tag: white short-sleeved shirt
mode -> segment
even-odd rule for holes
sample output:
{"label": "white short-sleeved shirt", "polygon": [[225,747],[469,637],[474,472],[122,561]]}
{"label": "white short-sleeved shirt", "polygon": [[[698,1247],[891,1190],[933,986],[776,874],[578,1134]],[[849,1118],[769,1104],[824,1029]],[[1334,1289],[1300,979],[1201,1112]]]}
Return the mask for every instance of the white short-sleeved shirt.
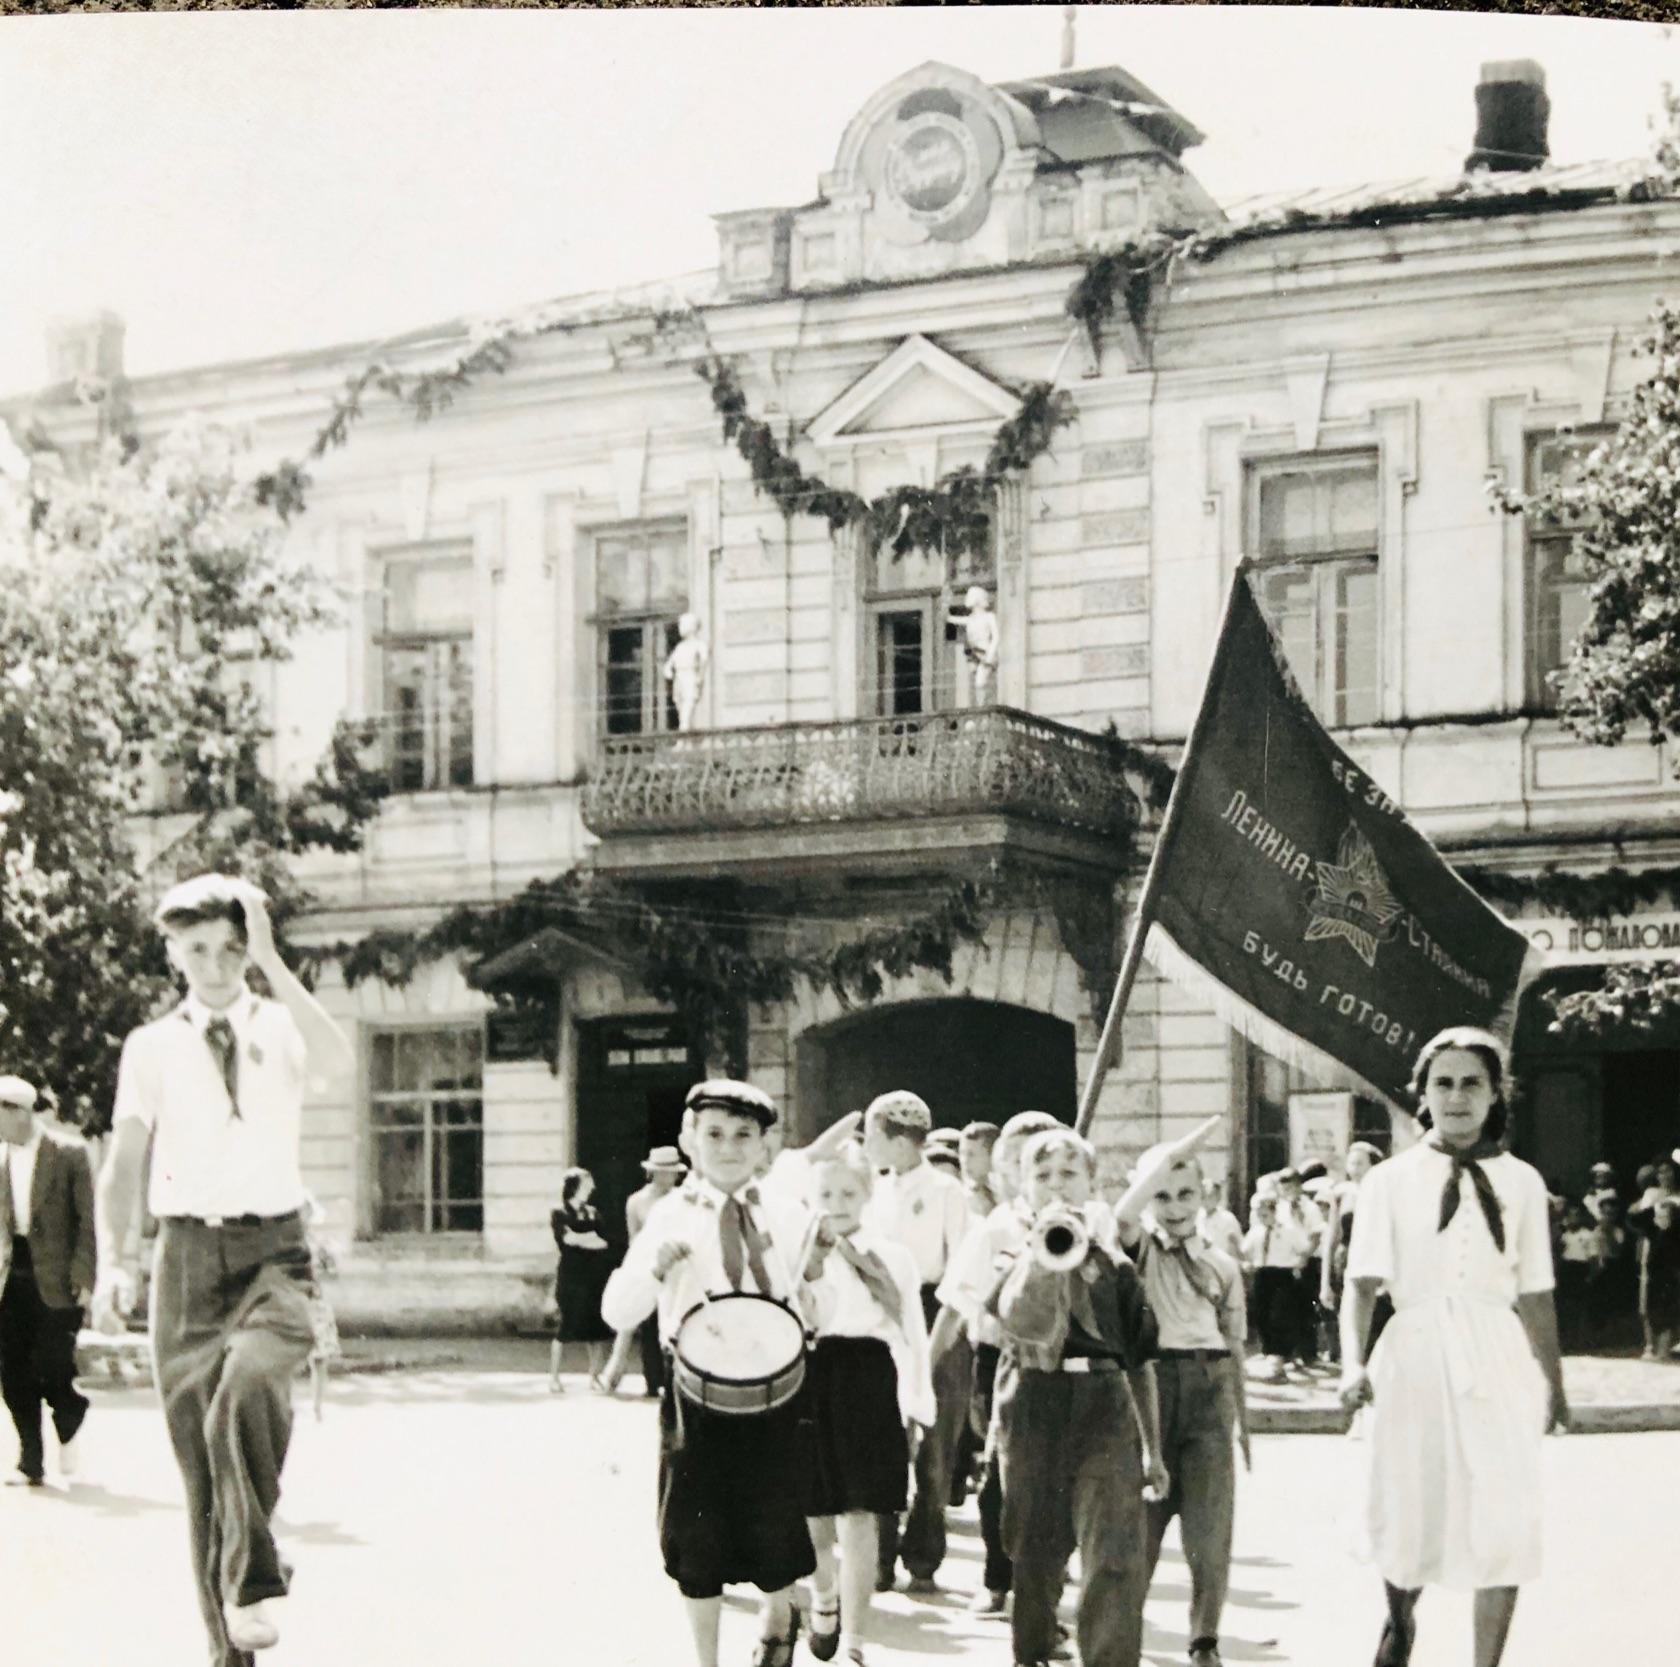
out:
{"label": "white short-sleeved shirt", "polygon": [[973,1221],[962,1182],[923,1161],[903,1172],[878,1175],[864,1214],[864,1224],[881,1236],[907,1246],[915,1260],[921,1285],[938,1285]]}
{"label": "white short-sleeved shirt", "polygon": [[821,1276],[812,1283],[820,1311],[819,1336],[874,1339],[885,1342],[892,1351],[897,1372],[900,1407],[904,1417],[931,1427],[935,1420],[936,1408],[930,1372],[928,1337],[919,1294],[919,1277],[908,1249],[860,1227],[851,1240],[860,1251],[873,1251],[883,1262],[900,1294],[901,1318],[894,1322],[849,1263],[835,1250],[826,1255]]}
{"label": "white short-sleeved shirt", "polygon": [[[684,1184],[656,1201],[621,1264],[609,1278],[601,1300],[602,1319],[616,1332],[636,1326],[657,1310],[660,1336],[672,1341],[685,1314],[708,1295],[728,1291],[721,1242],[722,1212],[727,1196],[700,1175],[691,1175]],[[801,1307],[802,1286],[798,1263],[812,1223],[809,1211],[751,1185],[741,1191],[753,1224],[768,1242],[764,1267],[774,1289],[762,1293]],[[652,1271],[661,1248],[674,1241],[686,1245],[691,1253],[675,1263],[661,1281]],[[747,1268],[742,1288],[755,1292],[757,1283]]]}
{"label": "white short-sleeved shirt", "polygon": [[305,1197],[299,1161],[302,1108],[308,1082],[306,1045],[293,1016],[283,1004],[246,992],[225,1010],[238,1044],[239,1116],[235,1118],[218,1062],[203,1032],[215,1013],[191,997],[162,1017],[129,1033],[122,1050],[113,1115],[114,1125],[131,1118],[153,1131],[148,1205],[153,1215],[212,1218],[249,1214],[277,1217],[302,1207]]}
{"label": "white short-sleeved shirt", "polygon": [[1554,1286],[1547,1193],[1543,1179],[1533,1167],[1505,1152],[1479,1162],[1501,1204],[1505,1249],[1496,1248],[1469,1174],[1459,1177],[1460,1201],[1451,1223],[1442,1231],[1438,1225],[1442,1195],[1452,1173],[1452,1158],[1424,1142],[1374,1167],[1360,1184],[1346,1275],[1383,1281],[1397,1308],[1442,1297],[1455,1297],[1510,1307],[1518,1295],[1550,1291]]}

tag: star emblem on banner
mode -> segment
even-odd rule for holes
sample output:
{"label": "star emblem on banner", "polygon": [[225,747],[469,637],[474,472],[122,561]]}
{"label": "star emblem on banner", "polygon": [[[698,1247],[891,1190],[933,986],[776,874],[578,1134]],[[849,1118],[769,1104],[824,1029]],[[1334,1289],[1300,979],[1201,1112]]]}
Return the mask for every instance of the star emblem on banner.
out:
{"label": "star emblem on banner", "polygon": [[1316,862],[1317,885],[1308,905],[1312,914],[1303,941],[1318,941],[1337,937],[1347,942],[1366,965],[1373,968],[1379,944],[1393,937],[1404,908],[1394,894],[1370,844],[1358,826],[1350,823],[1339,843],[1336,862]]}

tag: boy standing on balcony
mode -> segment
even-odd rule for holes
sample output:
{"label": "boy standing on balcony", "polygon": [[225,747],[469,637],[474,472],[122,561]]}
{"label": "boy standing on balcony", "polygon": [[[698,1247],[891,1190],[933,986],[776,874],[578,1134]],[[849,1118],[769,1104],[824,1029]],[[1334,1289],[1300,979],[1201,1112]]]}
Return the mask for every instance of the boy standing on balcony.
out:
{"label": "boy standing on balcony", "polygon": [[[250,1667],[251,1652],[274,1645],[279,1633],[264,1605],[286,1594],[290,1572],[275,1547],[270,1525],[292,1424],[292,1382],[314,1343],[309,1303],[314,1287],[299,1160],[301,1113],[308,1080],[349,1068],[352,1051],[341,1030],[283,963],[273,938],[266,895],[244,880],[210,873],[172,888],[155,912],[171,964],[187,983],[185,1002],[128,1035],[121,1058],[113,1117],[113,1144],[100,1189],[100,1228],[104,1259],[94,1310],[107,1330],[133,1301],[133,1271],[121,1264],[150,1147],[149,1206],[159,1225],[150,1317],[155,1374],[169,1435],[185,1487],[194,1566],[213,1667]],[[277,999],[259,998],[246,984],[247,966],[260,969]]]}

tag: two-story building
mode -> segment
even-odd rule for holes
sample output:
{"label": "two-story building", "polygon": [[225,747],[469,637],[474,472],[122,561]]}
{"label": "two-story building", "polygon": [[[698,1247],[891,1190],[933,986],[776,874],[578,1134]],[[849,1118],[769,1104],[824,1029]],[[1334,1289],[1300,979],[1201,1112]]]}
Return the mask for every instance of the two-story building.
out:
{"label": "two-story building", "polygon": [[[1041,1107],[1070,1117],[1089,1066],[1138,868],[1136,793],[1103,730],[1176,751],[1195,711],[1225,588],[1243,556],[1302,683],[1353,755],[1454,858],[1520,873],[1664,868],[1680,854],[1667,749],[1586,747],[1558,726],[1548,685],[1584,604],[1569,537],[1491,511],[1485,481],[1537,482],[1611,425],[1639,371],[1632,353],[1680,228],[1680,201],[1629,189],[1648,165],[1550,162],[1530,67],[1491,67],[1539,135],[1462,175],[1219,207],[1187,167],[1197,128],[1118,68],[992,85],[932,62],[887,84],[857,112],[809,204],[720,214],[717,270],[642,291],[561,301],[524,317],[507,373],[474,381],[429,422],[372,396],[347,445],[318,461],[298,548],[342,586],[345,621],[274,675],[275,769],[307,770],[341,712],[379,720],[392,792],[360,858],[312,868],[320,942],[500,899],[584,862],[705,925],[770,941],[830,942],[922,910],[964,875],[991,879],[997,899],[984,942],[851,1008],[819,989],[752,1011],[747,1060],[801,1140],[887,1086],[917,1088],[947,1123]],[[326,980],[325,996],[358,1033],[360,1076],[308,1111],[308,1176],[352,1243],[339,1302],[350,1317],[484,1316],[534,1310],[551,1264],[547,1222],[564,1166],[583,1162],[620,1201],[647,1146],[673,1138],[683,1091],[708,1061],[626,952],[553,929],[474,975],[554,981],[558,1035],[493,1024],[466,967],[438,963],[401,988]],[[1299,1080],[1187,995],[1144,976],[1094,1126],[1110,1180],[1141,1147],[1221,1112],[1234,1191],[1285,1160],[1289,1095],[1346,1085]],[[868,497],[979,463],[1030,383],[1055,378],[1074,411],[1048,451],[998,485],[984,552],[875,547],[854,528],[777,510],[722,432],[696,363],[717,355],[805,472]],[[1680,1047],[1560,1044],[1531,997],[1518,1041],[1529,1081],[1518,1147],[1567,1182],[1603,1151],[1627,1168],[1680,1135]],[[403,370],[447,362],[502,325],[479,320],[391,341],[145,378],[127,389],[145,431],[197,410],[250,422],[271,457],[300,455],[348,377],[375,358]],[[1065,300],[1095,255],[1160,234],[1211,241],[1158,259],[1146,299],[1093,334],[1071,324]],[[697,616],[710,655],[693,728],[680,731],[664,667],[685,613]],[[996,687],[977,705],[958,604],[978,584],[998,620]],[[1660,914],[1617,928],[1535,920],[1559,942],[1666,943]],[[1356,1126],[1387,1129],[1383,1108],[1359,1102]]]}

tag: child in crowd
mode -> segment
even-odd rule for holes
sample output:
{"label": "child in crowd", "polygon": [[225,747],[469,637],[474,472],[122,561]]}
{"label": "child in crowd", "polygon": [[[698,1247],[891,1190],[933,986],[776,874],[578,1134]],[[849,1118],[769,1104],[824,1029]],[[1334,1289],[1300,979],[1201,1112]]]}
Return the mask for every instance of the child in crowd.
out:
{"label": "child in crowd", "polygon": [[1001,1617],[1006,1611],[1012,1576],[1011,1562],[1003,1544],[1001,1467],[997,1453],[992,1401],[1004,1334],[986,1304],[998,1282],[999,1269],[1024,1248],[1031,1219],[1019,1192],[1019,1152],[1030,1136],[1062,1126],[1046,1112],[1026,1111],[1008,1119],[991,1149],[988,1182],[999,1203],[966,1237],[937,1292],[941,1305],[929,1347],[936,1362],[965,1331],[973,1350],[969,1420],[984,1441],[978,1501],[984,1556],[982,1591],[974,1600],[977,1612]]}
{"label": "child in crowd", "polygon": [[1197,1149],[1225,1120],[1215,1115],[1181,1140],[1156,1146],[1144,1154],[1115,1210],[1121,1242],[1135,1260],[1158,1332],[1155,1368],[1160,1407],[1161,1457],[1169,1479],[1169,1492],[1147,1502],[1147,1576],[1153,1576],[1168,1523],[1179,1516],[1184,1556],[1191,1576],[1190,1667],[1222,1667],[1217,1636],[1229,1579],[1235,1490],[1233,1431],[1247,1467],[1250,1455],[1243,1363],[1247,1323],[1242,1274],[1235,1260],[1206,1241],[1197,1223],[1205,1186]]}
{"label": "child in crowd", "polygon": [[[1081,1261],[1069,1268],[1051,1267],[1032,1245],[1017,1257],[990,1303],[1007,1339],[995,1389],[1004,1497],[1003,1535],[1014,1565],[1012,1636],[1015,1662],[1027,1667],[1048,1661],[1056,1645],[1055,1610],[1068,1558],[1078,1548],[1083,1573],[1077,1614],[1078,1652],[1084,1667],[1138,1667],[1146,1590],[1144,1488],[1164,1496],[1168,1480],[1159,1457],[1159,1424],[1153,1368],[1156,1326],[1132,1263],[1088,1233]],[[1034,1135],[1021,1154],[1022,1182],[1036,1230],[1078,1215],[1093,1196],[1096,1157],[1088,1142],[1068,1129]]]}
{"label": "child in crowd", "polygon": [[[899,1089],[878,1096],[865,1111],[863,1141],[866,1159],[879,1174],[866,1209],[866,1224],[879,1236],[906,1246],[916,1264],[925,1321],[931,1328],[937,1311],[936,1289],[967,1232],[971,1215],[961,1180],[928,1164],[923,1150],[932,1126],[932,1111],[917,1094]],[[946,1554],[946,1511],[959,1440],[966,1416],[971,1370],[970,1354],[965,1339],[942,1358],[933,1373],[938,1416],[916,1449],[912,1499],[900,1539],[897,1516],[882,1517],[877,1585],[880,1590],[892,1589],[901,1550],[911,1590],[922,1595],[936,1590],[935,1576]]]}
{"label": "child in crowd", "polygon": [[861,1226],[874,1175],[860,1148],[854,1144],[813,1163],[812,1176],[819,1219],[813,1265],[823,1316],[803,1389],[808,1452],[804,1507],[816,1561],[808,1647],[815,1658],[827,1662],[843,1647],[849,1667],[862,1663],[878,1560],[877,1516],[905,1509],[910,1459],[906,1425],[932,1426],[936,1413],[917,1270],[909,1250]]}
{"label": "child in crowd", "polygon": [[994,1148],[1000,1133],[998,1125],[985,1121],[974,1121],[965,1126],[961,1133],[959,1152],[961,1172],[971,1211],[978,1218],[983,1220],[997,1204],[998,1196],[991,1183],[991,1168]]}
{"label": "child in crowd", "polygon": [[1680,1323],[1680,1197],[1660,1192],[1647,1204],[1643,1203],[1630,1213],[1630,1225],[1641,1238],[1642,1266],[1639,1296],[1640,1316],[1646,1340],[1644,1358],[1668,1361]]}
{"label": "child in crowd", "polygon": [[1620,1195],[1615,1180],[1615,1173],[1612,1165],[1604,1160],[1591,1165],[1589,1184],[1583,1201],[1596,1221],[1602,1218],[1602,1206],[1607,1199],[1619,1201]]}
{"label": "child in crowd", "polygon": [[1588,1332],[1588,1317],[1585,1305],[1588,1286],[1603,1253],[1603,1236],[1583,1202],[1573,1201],[1566,1204],[1557,1262],[1557,1300],[1561,1338],[1566,1352],[1584,1345]]}
{"label": "child in crowd", "polygon": [[[735,1582],[756,1585],[765,1595],[755,1667],[790,1667],[800,1623],[791,1588],[817,1568],[803,1512],[802,1449],[797,1402],[752,1415],[706,1410],[686,1398],[669,1378],[662,1401],[658,1499],[659,1536],[664,1567],[683,1595],[699,1667],[717,1667],[722,1588]],[[684,1316],[712,1294],[744,1291],[777,1300],[820,1327],[823,1305],[803,1276],[808,1214],[794,1204],[761,1196],[753,1180],[770,1159],[766,1134],[779,1117],[773,1100],[747,1083],[720,1079],[699,1083],[687,1094],[680,1141],[695,1171],[684,1184],[657,1201],[602,1295],[602,1316],[615,1331],[635,1326],[657,1309],[662,1342],[671,1349]]]}
{"label": "child in crowd", "polygon": [[1240,1263],[1243,1238],[1243,1229],[1237,1216],[1226,1206],[1224,1185],[1217,1177],[1209,1175],[1203,1183],[1203,1204],[1197,1229],[1208,1243]]}
{"label": "child in crowd", "polygon": [[1305,1316],[1303,1273],[1317,1236],[1287,1204],[1281,1190],[1257,1192],[1251,1212],[1251,1225],[1243,1243],[1244,1262],[1253,1271],[1253,1298],[1266,1377],[1273,1382],[1283,1381],[1288,1364],[1300,1357]]}
{"label": "child in crowd", "polygon": [[1597,1222],[1600,1238],[1600,1255],[1588,1279],[1587,1302],[1595,1347],[1618,1347],[1629,1340],[1638,1306],[1638,1240],[1628,1227],[1623,1203],[1618,1193],[1608,1193],[1597,1200]]}

